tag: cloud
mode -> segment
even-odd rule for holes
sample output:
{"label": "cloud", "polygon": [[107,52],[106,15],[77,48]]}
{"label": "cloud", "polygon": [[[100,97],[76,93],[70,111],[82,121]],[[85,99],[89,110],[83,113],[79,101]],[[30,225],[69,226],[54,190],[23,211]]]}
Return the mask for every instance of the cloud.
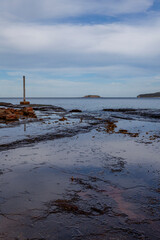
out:
{"label": "cloud", "polygon": [[0,51],[1,55],[0,62],[0,67],[9,67],[19,65],[19,67],[31,67],[35,68],[44,67],[54,67],[61,66],[59,67],[83,66],[87,64],[89,66],[102,66],[115,63],[122,64],[130,62],[138,63],[142,64],[148,62],[156,65],[158,63],[153,61],[160,57],[160,50],[159,46],[160,38],[160,21],[156,21],[153,25],[148,24],[140,25],[130,25],[126,23],[119,23],[96,25],[82,25],[64,24],[52,25],[52,26],[36,24],[24,24],[6,23],[0,25]]}
{"label": "cloud", "polygon": [[50,16],[64,16],[69,15],[68,11],[74,10],[75,14],[86,14],[90,11],[101,14],[118,14],[126,12],[132,12],[145,11],[153,4],[152,0],[89,0],[44,0],[20,0],[4,1],[0,0],[0,11],[2,15],[11,16],[18,16],[19,13],[27,17],[28,22],[4,20],[0,22],[0,67],[5,68],[32,68],[81,67],[85,66],[92,67],[106,66],[116,64],[120,65],[128,63],[141,65],[148,64],[156,66],[160,55],[160,50],[159,46],[160,38],[160,21],[158,16],[156,19],[149,20],[140,24],[136,24],[124,22],[125,23],[97,24],[88,25],[74,24],[57,24],[49,25],[36,22],[33,23],[29,22],[32,16],[46,18]]}
{"label": "cloud", "polygon": [[[159,46],[160,38],[160,17],[159,12],[155,13],[152,8],[154,0],[57,0],[0,0],[0,70],[1,92],[5,96],[19,96],[21,80],[22,75],[26,75],[30,86],[28,96],[70,96],[82,96],[88,94],[98,94],[104,96],[136,96],[141,90],[149,91],[153,91],[160,86],[160,72],[159,68],[160,56],[160,50]],[[116,21],[111,23],[96,24],[96,18],[93,17],[95,23],[89,24],[76,24],[72,18],[78,18],[89,17],[89,15],[102,17],[105,16],[117,16]],[[1,73],[1,69],[6,69],[9,75]],[[124,17],[122,22],[121,15],[130,14]],[[70,24],[65,23],[68,17]],[[7,86],[11,82],[10,87]]]}
{"label": "cloud", "polygon": [[0,0],[0,15],[6,18],[10,18],[20,20],[26,20],[31,21],[39,19],[59,18],[74,17],[90,14],[97,14],[109,16],[123,14],[135,13],[144,12],[148,10],[153,4],[154,0],[97,0],[39,0],[4,0]]}

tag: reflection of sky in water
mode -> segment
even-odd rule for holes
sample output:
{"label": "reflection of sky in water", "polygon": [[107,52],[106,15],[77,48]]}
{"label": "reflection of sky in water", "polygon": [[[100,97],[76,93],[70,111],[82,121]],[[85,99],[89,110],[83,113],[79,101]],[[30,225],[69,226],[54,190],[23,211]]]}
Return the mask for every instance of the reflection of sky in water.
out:
{"label": "reflection of sky in water", "polygon": [[[78,127],[79,128],[82,128],[88,124],[86,119],[82,121],[84,122],[80,122],[80,118],[76,118],[76,114],[68,114],[64,117],[67,117],[67,121],[59,121],[59,119],[63,116],[60,114],[56,114],[38,113],[37,111],[37,115],[39,119],[42,118],[44,119],[41,121],[31,122],[18,125],[16,123],[12,123],[5,127],[2,123],[1,125],[0,132],[1,139],[0,137],[0,144],[10,143],[17,140],[29,139],[36,136],[40,135],[44,135],[49,133],[53,134],[62,131],[65,133],[65,131],[70,130],[76,131]],[[158,133],[158,135],[160,131],[159,128],[160,122],[153,121],[154,120],[150,119],[152,121],[147,120],[142,121],[142,118],[140,121],[136,120],[124,120],[118,119],[118,123],[116,123],[118,128],[115,130],[120,129],[124,129],[124,128],[131,132],[142,132],[144,133],[149,131],[153,131],[153,133]],[[106,112],[97,112],[90,114],[90,116],[97,117],[102,117],[102,119],[106,119],[112,117],[112,113]],[[81,117],[81,112],[80,115]]]}
{"label": "reflection of sky in water", "polygon": [[[134,178],[134,183],[136,184],[140,181],[147,184],[152,182],[153,174],[154,178],[160,169],[159,152],[157,147],[159,143],[155,143],[155,146],[142,144],[138,144],[131,138],[117,135],[110,135],[109,138],[104,134],[99,133],[93,130],[90,134],[82,134],[77,137],[69,138],[46,142],[47,143],[40,143],[33,146],[11,150],[5,152],[1,152],[1,163],[2,169],[10,169],[14,172],[9,172],[1,176],[2,178],[6,176],[14,175],[15,171],[26,172],[28,177],[33,172],[43,174],[44,176],[54,178],[54,174],[52,177],[52,170],[62,173],[62,177],[65,173],[72,174],[82,174],[92,176],[97,176],[115,181],[117,183],[128,178]],[[120,161],[124,162],[124,166],[122,166]],[[34,183],[34,178],[29,180]],[[23,177],[25,183],[25,174]],[[95,139],[91,137],[95,135]],[[128,184],[130,181],[128,182],[122,184]],[[118,180],[120,176],[121,180]]]}
{"label": "reflection of sky in water", "polygon": [[[16,125],[16,123],[12,124],[12,123],[5,127],[2,123],[2,128],[0,128],[0,144],[10,143],[17,140],[29,139],[32,137],[40,135],[44,135],[48,133],[52,133],[50,134],[56,133],[59,131],[64,131],[68,129],[71,130],[78,127],[79,125],[79,119],[71,119],[67,118],[67,121],[62,122],[58,120],[62,117],[56,114],[53,114],[48,116],[42,115],[43,119],[42,121],[38,121],[26,123],[24,123]],[[82,127],[86,125],[84,121],[81,125]],[[42,117],[38,115],[38,118]]]}
{"label": "reflection of sky in water", "polygon": [[[159,143],[154,143],[154,145],[137,144],[135,139],[116,134],[114,135],[108,135],[103,132],[100,133],[95,130],[89,133],[76,136],[71,138],[67,138],[35,144],[31,146],[0,152],[1,165],[0,169],[4,173],[0,175],[0,200],[1,204],[0,209],[2,213],[15,214],[10,216],[14,219],[20,219],[20,223],[24,218],[29,224],[29,220],[26,220],[28,215],[35,215],[46,209],[45,203],[51,201],[58,199],[66,199],[75,191],[79,193],[80,198],[85,200],[84,205],[93,204],[100,202],[118,207],[113,210],[123,212],[127,214],[132,218],[144,218],[147,214],[140,210],[141,206],[145,206],[148,197],[159,197],[155,190],[158,182],[160,169],[159,154],[157,147]],[[71,181],[71,176],[80,178],[86,181],[100,190],[100,192],[85,189],[84,187]],[[58,216],[53,215],[47,220],[42,225],[48,228],[48,233],[54,229],[49,225],[55,221],[55,227],[57,223]],[[73,217],[72,224],[75,224],[76,215],[59,215],[61,223],[66,225],[65,216]],[[10,222],[2,217],[1,226],[10,230]],[[81,220],[85,221],[87,218],[77,216],[78,224]],[[97,177],[97,181],[93,182],[91,177]],[[36,224],[41,230],[41,221]],[[111,171],[118,168],[122,171]],[[119,164],[119,161],[124,162],[124,165]],[[90,222],[95,221],[91,217]],[[14,215],[18,213],[23,215]]]}

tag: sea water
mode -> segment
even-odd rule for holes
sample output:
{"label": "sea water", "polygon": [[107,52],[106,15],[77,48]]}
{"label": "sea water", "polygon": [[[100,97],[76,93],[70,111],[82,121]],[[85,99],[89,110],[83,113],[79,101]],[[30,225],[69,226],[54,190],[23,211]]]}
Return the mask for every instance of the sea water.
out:
{"label": "sea water", "polygon": [[[27,98],[28,102],[29,100],[31,104],[49,104],[57,106],[62,107],[67,110],[75,109],[76,108],[85,111],[99,111],[105,108],[124,108],[145,109],[160,109],[160,98]],[[9,102],[13,104],[19,104],[19,102],[23,99],[21,98],[0,98],[0,102]]]}

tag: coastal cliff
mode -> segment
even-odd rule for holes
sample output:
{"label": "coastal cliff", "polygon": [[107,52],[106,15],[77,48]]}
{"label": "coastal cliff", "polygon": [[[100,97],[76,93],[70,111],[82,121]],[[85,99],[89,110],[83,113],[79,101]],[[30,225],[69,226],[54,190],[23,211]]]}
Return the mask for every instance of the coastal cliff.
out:
{"label": "coastal cliff", "polygon": [[141,94],[136,97],[139,98],[155,98],[153,97],[157,98],[155,97],[160,97],[160,92],[158,92],[154,93],[142,94]]}

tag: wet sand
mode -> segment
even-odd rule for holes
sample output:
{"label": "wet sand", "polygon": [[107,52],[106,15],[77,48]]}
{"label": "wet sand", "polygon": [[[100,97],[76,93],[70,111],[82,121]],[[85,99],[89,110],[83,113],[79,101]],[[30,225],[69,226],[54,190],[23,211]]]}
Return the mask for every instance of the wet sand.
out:
{"label": "wet sand", "polygon": [[[75,240],[84,239],[88,240],[139,239],[159,239],[160,233],[160,160],[159,156],[160,142],[160,122],[155,118],[145,118],[140,115],[136,119],[134,115],[118,112],[108,112],[93,114],[80,112],[78,113],[43,111],[36,111],[39,120],[31,122],[1,125],[0,154],[0,239],[31,240],[35,239],[58,240]],[[68,120],[60,121],[63,117]]]}

